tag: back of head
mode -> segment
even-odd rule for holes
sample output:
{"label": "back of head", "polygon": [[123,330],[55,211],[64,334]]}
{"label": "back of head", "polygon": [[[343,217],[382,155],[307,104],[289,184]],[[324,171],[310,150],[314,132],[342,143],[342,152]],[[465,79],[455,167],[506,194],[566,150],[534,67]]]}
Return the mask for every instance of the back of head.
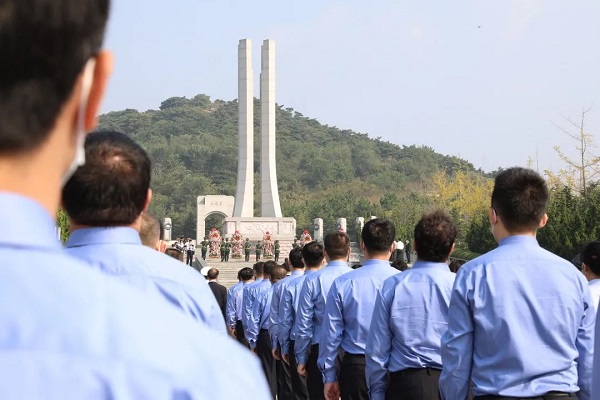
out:
{"label": "back of head", "polygon": [[587,267],[591,269],[592,272],[596,275],[600,275],[600,242],[594,241],[596,242],[591,242],[587,244],[581,254],[581,261],[586,264]]}
{"label": "back of head", "polygon": [[148,247],[155,248],[157,243],[160,239],[160,223],[155,217],[147,213],[143,213],[142,218],[140,232],[140,237],[143,245]]}
{"label": "back of head", "polygon": [[300,269],[304,267],[304,265],[302,261],[303,255],[302,250],[299,248],[295,248],[290,251],[288,260],[291,265],[294,269]]}
{"label": "back of head", "polygon": [[347,234],[343,232],[335,231],[337,232],[331,232],[326,235],[324,239],[324,249],[330,259],[334,260],[343,259],[345,260],[349,253],[350,249],[350,240]]}
{"label": "back of head", "polygon": [[447,260],[455,241],[457,234],[456,226],[453,221],[447,214],[440,210],[437,210],[421,217],[414,229],[414,243],[419,261],[439,262],[443,262]]}
{"label": "back of head", "polygon": [[394,261],[393,261],[391,265],[394,268],[400,271],[403,271],[407,269],[408,267],[407,263],[404,260],[398,259]]}
{"label": "back of head", "polygon": [[44,143],[55,124],[57,118],[72,92],[77,78],[88,60],[96,55],[101,48],[110,5],[110,0],[10,0],[0,2],[0,90],[0,155],[20,153],[32,150]]}
{"label": "back of head", "polygon": [[374,253],[383,253],[389,251],[394,241],[396,234],[394,224],[389,220],[381,218],[377,218],[370,220],[365,224],[361,233],[361,238],[367,251]]}
{"label": "back of head", "polygon": [[182,262],[184,261],[184,257],[183,252],[175,248],[168,248],[165,250],[165,254],[178,260]]}
{"label": "back of head", "polygon": [[207,274],[207,278],[210,280],[215,280],[218,278],[219,274],[219,270],[215,268],[211,268],[208,272]]}
{"label": "back of head", "polygon": [[500,217],[505,228],[511,233],[523,233],[536,231],[546,211],[549,194],[547,186],[544,180],[539,174],[532,170],[518,167],[514,167],[501,172],[496,178],[492,195],[491,206]]}
{"label": "back of head", "polygon": [[151,163],[145,151],[132,140],[123,134],[116,132],[96,132],[88,135],[85,145],[86,161],[85,165],[79,168],[63,188],[63,202],[65,209],[72,221],[80,225],[91,226],[127,226],[136,221],[146,207],[151,173]]}
{"label": "back of head", "polygon": [[[304,245],[302,249],[298,249],[301,254],[301,260],[303,259],[306,266],[310,268],[318,267],[322,264],[324,257],[324,247],[318,241],[312,241]],[[339,254],[343,251],[343,237],[338,236],[340,248],[336,248]],[[341,258],[346,256],[347,252],[343,256],[335,257],[337,258]]]}
{"label": "back of head", "polygon": [[276,267],[280,267],[279,266],[276,262],[272,260],[269,260],[264,263],[264,272],[263,270],[264,275],[271,275],[271,273]]}
{"label": "back of head", "polygon": [[449,267],[450,271],[456,274],[462,265],[462,263],[458,260],[455,259],[450,262]]}
{"label": "back of head", "polygon": [[270,279],[273,284],[280,280],[285,278],[287,275],[287,271],[282,267],[278,265],[271,270]]}
{"label": "back of head", "polygon": [[246,282],[254,278],[254,271],[252,268],[246,267],[240,270],[238,274],[241,280],[241,281]]}
{"label": "back of head", "polygon": [[253,265],[253,269],[255,274],[255,276],[262,276],[264,273],[264,262],[260,261],[261,262],[258,262]]}

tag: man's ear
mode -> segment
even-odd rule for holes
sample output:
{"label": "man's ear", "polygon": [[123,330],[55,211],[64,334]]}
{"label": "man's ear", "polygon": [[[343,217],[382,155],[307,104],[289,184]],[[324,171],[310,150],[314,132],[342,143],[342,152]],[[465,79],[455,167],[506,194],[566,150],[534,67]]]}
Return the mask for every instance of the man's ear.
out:
{"label": "man's ear", "polygon": [[147,195],[143,210],[144,213],[146,213],[148,208],[150,204],[152,199],[153,193],[152,189],[149,188],[147,192]]}
{"label": "man's ear", "polygon": [[497,220],[497,215],[495,210],[491,207],[490,207],[488,211],[488,215],[490,224],[492,225],[496,224]]}
{"label": "man's ear", "polygon": [[455,243],[453,243],[449,253],[450,256],[454,251],[455,249]]}
{"label": "man's ear", "polygon": [[541,220],[538,228],[542,228],[547,224],[548,220],[548,216],[545,212]]}
{"label": "man's ear", "polygon": [[84,127],[86,132],[94,129],[97,125],[97,117],[99,113],[101,104],[105,93],[107,83],[113,68],[113,58],[112,53],[105,51],[100,51],[96,56],[95,67],[93,73],[93,80],[88,99],[87,107],[85,112]]}

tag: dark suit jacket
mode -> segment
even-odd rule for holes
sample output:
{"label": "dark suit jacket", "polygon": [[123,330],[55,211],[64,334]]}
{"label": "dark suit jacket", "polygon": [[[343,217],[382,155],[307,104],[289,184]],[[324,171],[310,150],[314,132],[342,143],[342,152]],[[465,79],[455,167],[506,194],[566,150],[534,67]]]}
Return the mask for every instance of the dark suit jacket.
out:
{"label": "dark suit jacket", "polygon": [[227,291],[226,287],[218,283],[213,281],[214,282],[207,282],[214,295],[221,310],[225,319],[225,314],[227,298]]}

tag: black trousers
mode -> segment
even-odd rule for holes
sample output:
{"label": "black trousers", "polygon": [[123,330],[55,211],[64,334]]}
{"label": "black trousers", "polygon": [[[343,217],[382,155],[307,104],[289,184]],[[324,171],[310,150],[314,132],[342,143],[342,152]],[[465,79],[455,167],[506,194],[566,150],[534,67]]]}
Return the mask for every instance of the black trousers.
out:
{"label": "black trousers", "polygon": [[276,360],[272,357],[270,336],[267,329],[261,329],[257,338],[256,351],[259,358],[269,386],[272,394],[274,400],[277,392]]}
{"label": "black trousers", "polygon": [[281,359],[276,361],[277,388],[277,400],[295,400],[293,393],[291,375],[291,366],[286,363]]}
{"label": "black trousers", "polygon": [[244,333],[243,325],[241,320],[237,320],[235,330],[236,336],[236,340],[247,348],[249,348],[249,344],[245,336],[245,331]]}
{"label": "black trousers", "polygon": [[476,400],[532,400],[577,400],[578,398],[576,393],[568,393],[555,391],[551,391],[543,395],[534,397],[513,397],[503,396],[489,395],[477,396],[473,398]]}
{"label": "black trousers", "polygon": [[192,267],[193,259],[195,252],[188,250],[187,253],[187,257],[186,264]]}
{"label": "black trousers", "polygon": [[229,261],[229,257],[230,253],[231,252],[227,251],[225,253],[225,261],[227,262]]}
{"label": "black trousers", "polygon": [[317,364],[319,349],[319,344],[314,344],[309,347],[306,366],[307,375],[306,380],[309,398],[311,400],[324,400],[324,389],[323,378]]}
{"label": "black trousers", "polygon": [[441,372],[441,370],[430,368],[411,368],[399,371],[390,373],[390,383],[386,392],[386,400],[441,400],[438,383]]}
{"label": "black trousers", "polygon": [[201,257],[205,260],[206,258],[207,250],[202,250],[201,253]]}
{"label": "black trousers", "polygon": [[297,367],[298,367],[295,356],[295,341],[291,340],[290,343],[289,356],[290,362],[291,382],[293,395],[295,400],[308,400],[309,398],[306,380],[306,378],[299,375],[297,371]]}
{"label": "black trousers", "polygon": [[258,262],[260,258],[260,252],[258,252],[254,255],[256,255],[256,262]]}
{"label": "black trousers", "polygon": [[341,364],[340,373],[340,392],[342,400],[368,400],[369,398],[368,389],[366,381],[365,367],[366,363],[364,354],[355,354],[345,353]]}
{"label": "black trousers", "polygon": [[245,261],[248,262],[250,258],[250,252],[246,252],[245,255]]}
{"label": "black trousers", "polygon": [[279,251],[275,251],[274,254],[274,261],[277,262],[278,262],[280,253]]}

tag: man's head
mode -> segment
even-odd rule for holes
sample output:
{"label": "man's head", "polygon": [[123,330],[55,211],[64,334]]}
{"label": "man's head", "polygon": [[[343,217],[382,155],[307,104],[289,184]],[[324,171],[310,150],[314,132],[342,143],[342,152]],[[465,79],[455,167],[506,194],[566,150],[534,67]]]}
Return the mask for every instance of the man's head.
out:
{"label": "man's head", "polygon": [[361,247],[366,257],[384,258],[387,256],[389,260],[389,253],[395,249],[395,244],[394,239],[396,235],[394,224],[389,220],[381,218],[375,218],[366,223],[361,233]]}
{"label": "man's head", "polygon": [[253,266],[254,274],[257,278],[261,278],[262,279],[264,275],[264,262],[261,261],[256,263]]}
{"label": "man's head", "polygon": [[582,271],[588,280],[591,280],[600,278],[600,242],[595,241],[587,244],[581,254],[582,267]]}
{"label": "man's head", "polygon": [[[539,174],[532,170],[518,167],[514,167],[501,172],[496,178],[491,200],[491,205],[489,216],[496,239],[500,240],[504,237],[516,234],[527,234],[532,235],[547,222],[546,210],[549,194],[547,186],[544,180]],[[502,228],[496,233],[495,228],[499,221]]]}
{"label": "man's head", "polygon": [[219,270],[215,268],[210,268],[207,274],[207,278],[210,280],[215,280],[218,278],[219,274]]}
{"label": "man's head", "polygon": [[270,276],[270,280],[272,284],[276,284],[279,280],[284,279],[287,275],[287,270],[284,268],[278,265],[276,265],[271,271]]}
{"label": "man's head", "polygon": [[288,260],[292,267],[292,268],[296,269],[300,269],[304,268],[304,265],[302,261],[303,257],[302,250],[298,248],[295,248],[290,251]]}
{"label": "man's head", "polygon": [[[112,63],[111,55],[101,50],[109,9],[109,0],[8,0],[0,2],[0,120],[0,171],[11,171],[0,176],[1,190],[18,192],[28,194],[42,202],[48,208],[56,209],[61,182],[73,166],[86,131],[93,129]],[[77,157],[78,164],[83,161],[81,157]]]}
{"label": "man's head", "polygon": [[408,267],[407,263],[404,260],[398,259],[391,263],[391,266],[399,271],[403,271],[407,269]]}
{"label": "man's head", "polygon": [[414,248],[420,261],[439,262],[445,262],[452,251],[457,234],[457,228],[453,221],[447,214],[440,210],[437,210],[421,217],[414,229]]}
{"label": "man's head", "polygon": [[254,277],[254,271],[252,268],[246,267],[242,268],[239,272],[239,279],[243,282],[247,282],[253,279]]}
{"label": "man's head", "polygon": [[184,257],[183,252],[175,248],[168,248],[165,250],[165,254],[178,260],[182,262],[184,261]]}
{"label": "man's head", "polygon": [[[322,264],[325,256],[324,249],[323,245],[316,241],[312,241],[304,245],[302,249],[298,249],[301,253],[303,262],[307,268],[311,269],[320,267]],[[344,237],[336,235],[338,238],[340,243],[337,243],[341,246],[340,255],[343,251],[344,244],[343,246]],[[343,258],[346,256],[341,256],[338,258]],[[337,234],[336,232],[331,235]],[[335,249],[339,250],[338,248]]]}
{"label": "man's head", "polygon": [[272,271],[277,267],[279,266],[276,262],[272,260],[269,260],[264,263],[264,272],[263,272],[265,276],[270,276]]}
{"label": "man's head", "polygon": [[349,255],[350,251],[350,240],[347,234],[343,232],[335,231],[337,232],[331,232],[326,235],[324,239],[324,251],[329,260],[341,260],[346,261]]}
{"label": "man's head", "polygon": [[63,188],[63,204],[70,218],[75,224],[83,226],[128,226],[137,222],[142,212],[146,210],[151,198],[150,184],[151,164],[149,157],[142,148],[126,136],[117,132],[95,132],[88,135],[85,145],[86,157],[86,164],[79,168]]}
{"label": "man's head", "polygon": [[161,231],[159,221],[155,217],[145,212],[142,216],[140,232],[139,232],[142,244],[153,249],[158,250]]}

